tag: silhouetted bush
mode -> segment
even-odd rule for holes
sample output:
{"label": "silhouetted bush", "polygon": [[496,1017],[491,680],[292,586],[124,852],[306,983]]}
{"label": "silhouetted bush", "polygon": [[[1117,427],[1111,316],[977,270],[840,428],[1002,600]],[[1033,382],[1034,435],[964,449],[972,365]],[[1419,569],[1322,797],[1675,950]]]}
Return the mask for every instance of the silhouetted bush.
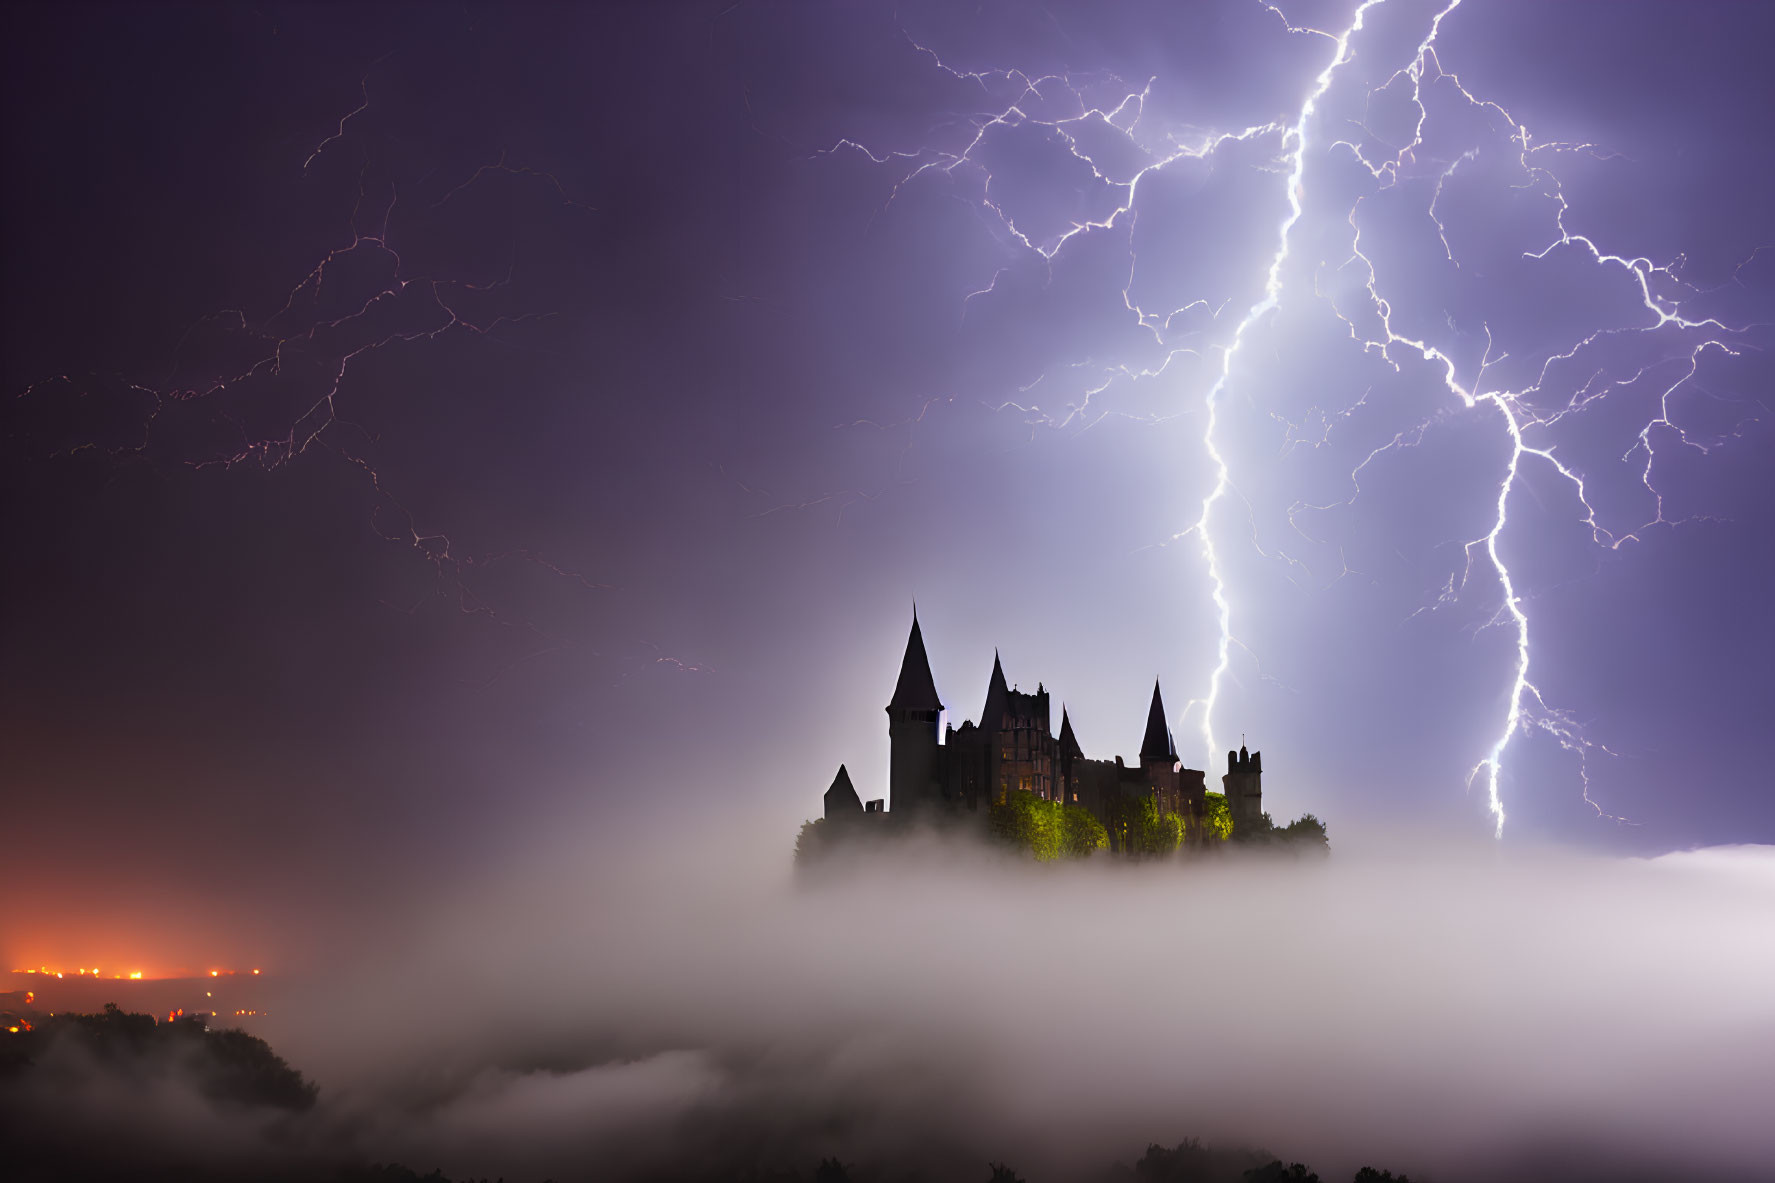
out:
{"label": "silhouetted bush", "polygon": [[1134,1177],[1142,1183],[1241,1183],[1250,1169],[1268,1162],[1272,1156],[1259,1151],[1205,1147],[1198,1139],[1190,1138],[1171,1148],[1152,1143],[1134,1167]]}
{"label": "silhouetted bush", "polygon": [[828,1158],[822,1160],[816,1169],[814,1175],[814,1183],[850,1183],[850,1175],[846,1166],[836,1158]]}
{"label": "silhouetted bush", "polygon": [[1285,1166],[1281,1161],[1277,1160],[1247,1171],[1244,1176],[1246,1183],[1319,1183],[1319,1177],[1299,1162]]}
{"label": "silhouetted bush", "polygon": [[47,1017],[29,1031],[7,1036],[5,1057],[0,1057],[0,1074],[29,1083],[29,1077],[52,1048],[59,1045],[86,1055],[108,1075],[145,1086],[176,1074],[185,1074],[205,1098],[223,1104],[302,1111],[313,1106],[318,1091],[259,1038],[235,1029],[209,1030],[202,1018],[193,1016],[160,1023],[151,1015],[125,1012],[111,1003],[99,1014],[66,1013]]}
{"label": "silhouetted bush", "polygon": [[1266,811],[1257,822],[1248,822],[1233,826],[1232,841],[1248,845],[1267,846],[1299,853],[1328,853],[1328,836],[1325,824],[1309,812],[1285,826],[1277,826]]}

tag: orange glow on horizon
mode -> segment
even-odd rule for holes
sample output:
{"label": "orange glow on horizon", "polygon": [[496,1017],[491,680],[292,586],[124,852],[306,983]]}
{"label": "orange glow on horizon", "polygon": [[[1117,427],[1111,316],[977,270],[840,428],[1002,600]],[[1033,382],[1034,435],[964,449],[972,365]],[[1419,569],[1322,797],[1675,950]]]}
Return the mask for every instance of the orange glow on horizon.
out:
{"label": "orange glow on horizon", "polygon": [[[214,969],[202,971],[178,968],[169,970],[136,970],[108,975],[112,981],[131,980],[170,980],[232,977],[262,974],[262,970]],[[99,967],[72,967],[65,970],[44,965],[33,967],[22,967],[12,970],[12,974],[60,978],[68,977],[101,979],[107,976]]]}

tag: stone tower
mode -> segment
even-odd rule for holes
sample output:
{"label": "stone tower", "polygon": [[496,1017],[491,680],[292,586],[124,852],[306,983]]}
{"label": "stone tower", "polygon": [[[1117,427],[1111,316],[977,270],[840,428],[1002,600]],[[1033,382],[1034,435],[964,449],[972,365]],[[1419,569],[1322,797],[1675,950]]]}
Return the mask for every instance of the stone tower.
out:
{"label": "stone tower", "polygon": [[1160,809],[1165,812],[1184,813],[1186,808],[1183,798],[1181,780],[1176,771],[1178,762],[1174,740],[1168,726],[1159,682],[1156,678],[1139,757],[1142,779]]}
{"label": "stone tower", "polygon": [[1228,770],[1222,780],[1228,807],[1236,832],[1240,829],[1259,823],[1263,812],[1261,802],[1261,752],[1248,752],[1243,743],[1240,749],[1228,752]]}
{"label": "stone tower", "polygon": [[909,638],[894,693],[886,709],[889,719],[890,747],[890,807],[894,813],[910,814],[938,803],[942,796],[936,781],[939,769],[938,720],[944,706],[938,697],[915,609]]}

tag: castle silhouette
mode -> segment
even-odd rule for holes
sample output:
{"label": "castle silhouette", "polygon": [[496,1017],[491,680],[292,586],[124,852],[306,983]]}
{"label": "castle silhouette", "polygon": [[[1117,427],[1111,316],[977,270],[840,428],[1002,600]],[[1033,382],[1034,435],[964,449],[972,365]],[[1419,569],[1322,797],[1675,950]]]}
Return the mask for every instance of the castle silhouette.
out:
{"label": "castle silhouette", "polygon": [[[1208,810],[1205,772],[1182,767],[1167,723],[1160,687],[1156,678],[1138,763],[1086,758],[1063,708],[1058,737],[1050,729],[1050,695],[1040,684],[1032,695],[1009,688],[996,652],[980,721],[947,726],[939,744],[938,725],[944,705],[938,695],[915,610],[898,680],[886,709],[889,718],[891,815],[882,800],[861,801],[843,764],[824,796],[824,818],[837,824],[940,819],[979,813],[1019,792],[1088,809],[1109,831],[1112,850],[1127,842],[1124,820],[1151,800],[1161,813],[1181,816],[1188,840],[1203,841]],[[1262,817],[1260,752],[1230,751],[1222,785],[1234,827],[1256,825]]]}

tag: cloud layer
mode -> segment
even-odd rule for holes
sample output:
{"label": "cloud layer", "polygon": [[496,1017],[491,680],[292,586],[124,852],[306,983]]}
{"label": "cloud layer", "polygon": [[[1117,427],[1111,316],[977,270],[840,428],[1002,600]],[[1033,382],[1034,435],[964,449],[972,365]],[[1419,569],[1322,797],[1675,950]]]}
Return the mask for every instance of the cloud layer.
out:
{"label": "cloud layer", "polygon": [[481,1173],[572,1175],[575,1163],[774,1161],[805,1167],[825,1154],[891,1168],[968,1169],[989,1157],[1013,1161],[1032,1178],[1067,1178],[1184,1136],[1269,1148],[1336,1173],[1366,1160],[1446,1179],[1482,1178],[1506,1155],[1552,1143],[1750,1165],[1775,1159],[1762,1104],[1775,1088],[1775,1068],[1761,1052],[1775,1036],[1775,953],[1765,938],[1775,907],[1775,849],[1734,847],[1634,861],[1539,851],[1404,846],[1339,853],[1326,863],[1235,859],[1203,866],[1029,868],[933,843],[810,886],[726,858],[609,860],[592,871],[533,865],[513,882],[478,885],[431,929],[394,942],[280,1013],[295,1016],[273,1042],[319,1079],[335,1120],[373,1115],[358,1135],[375,1154]]}

